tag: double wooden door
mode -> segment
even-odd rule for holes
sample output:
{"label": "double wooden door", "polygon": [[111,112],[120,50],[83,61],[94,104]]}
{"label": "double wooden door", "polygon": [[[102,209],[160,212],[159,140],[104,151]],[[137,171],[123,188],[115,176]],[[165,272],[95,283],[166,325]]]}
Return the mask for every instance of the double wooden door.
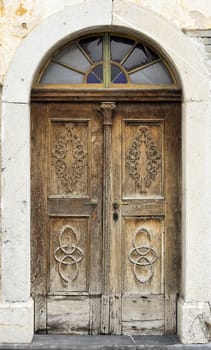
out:
{"label": "double wooden door", "polygon": [[179,263],[180,209],[180,108],[179,103],[79,102],[71,103],[32,103],[32,120],[31,129],[32,151],[31,171],[32,177],[32,294],[35,300],[35,326],[37,331],[46,331],[50,333],[87,334],[155,334],[174,333],[176,325],[176,303]]}

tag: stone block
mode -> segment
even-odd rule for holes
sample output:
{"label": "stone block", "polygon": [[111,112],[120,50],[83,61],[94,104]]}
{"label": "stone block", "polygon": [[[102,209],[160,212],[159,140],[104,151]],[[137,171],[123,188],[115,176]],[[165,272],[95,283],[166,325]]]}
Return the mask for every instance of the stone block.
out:
{"label": "stone block", "polygon": [[0,343],[29,343],[32,341],[34,330],[34,307],[33,302],[34,301],[30,300],[26,302],[10,303],[0,303]]}
{"label": "stone block", "polygon": [[206,343],[209,341],[210,337],[209,324],[211,319],[210,316],[210,309],[208,303],[199,303],[201,302],[191,303],[186,302],[181,299],[178,302],[178,334],[182,343],[184,344],[201,343]]}
{"label": "stone block", "polygon": [[4,103],[2,107],[2,197],[1,201],[2,225],[2,295],[3,301],[11,302],[28,300],[30,293],[30,129],[29,106],[24,104]]}
{"label": "stone block", "polygon": [[211,238],[210,234],[211,220],[211,209],[210,205],[211,199],[211,180],[210,176],[211,150],[211,109],[210,103],[196,102],[183,103],[182,132],[182,212],[182,289],[182,293],[187,301],[192,302],[197,301],[208,302],[210,299],[210,282],[211,260]]}

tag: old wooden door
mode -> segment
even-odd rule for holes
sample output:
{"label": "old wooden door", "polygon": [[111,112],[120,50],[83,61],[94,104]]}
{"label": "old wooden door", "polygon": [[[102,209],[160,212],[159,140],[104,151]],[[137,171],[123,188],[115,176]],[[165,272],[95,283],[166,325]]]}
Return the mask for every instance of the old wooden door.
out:
{"label": "old wooden door", "polygon": [[100,309],[102,289],[101,281],[102,271],[102,182],[103,141],[102,126],[97,114],[97,107],[87,103],[74,104],[35,104],[32,108],[33,115],[31,133],[32,143],[32,249],[33,293],[35,297],[36,319],[36,329],[59,333],[88,333],[90,329],[98,333],[100,329]]}
{"label": "old wooden door", "polygon": [[31,130],[32,148],[32,293],[35,299],[36,316],[35,321],[36,330],[52,333],[91,334],[155,334],[174,333],[176,324],[176,302],[179,262],[178,246],[180,230],[180,182],[180,109],[178,103],[156,103],[100,102],[92,102],[71,103],[32,103],[32,125]]}
{"label": "old wooden door", "polygon": [[179,265],[180,206],[180,108],[178,104],[158,103],[118,103],[114,113],[112,128],[111,175],[111,223],[110,248],[111,264],[108,269],[110,289],[110,328],[114,333],[133,334],[160,334],[176,332],[176,301]]}

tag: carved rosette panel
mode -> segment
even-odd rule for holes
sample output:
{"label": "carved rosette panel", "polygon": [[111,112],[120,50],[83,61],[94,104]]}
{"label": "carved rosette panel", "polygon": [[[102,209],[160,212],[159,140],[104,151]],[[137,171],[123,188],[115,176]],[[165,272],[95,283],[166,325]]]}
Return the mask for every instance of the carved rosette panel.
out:
{"label": "carved rosette panel", "polygon": [[145,194],[151,186],[156,177],[161,166],[161,155],[159,151],[158,147],[152,137],[147,127],[140,127],[137,134],[129,147],[126,157],[126,165],[129,170],[129,174],[135,183],[138,190],[141,194]]}
{"label": "carved rosette panel", "polygon": [[[85,148],[81,140],[74,127],[74,123],[70,123],[65,126],[65,130],[58,139],[56,143],[55,147],[52,152],[51,159],[52,157],[52,164],[54,167],[56,175],[63,187],[65,193],[73,193],[74,187],[82,176],[83,170],[87,164],[87,152],[85,152]],[[67,154],[69,149],[71,149],[72,155],[72,161],[70,165],[67,161]]]}
{"label": "carved rosette panel", "polygon": [[[130,262],[133,266],[133,272],[135,277],[138,282],[142,284],[146,284],[150,282],[152,280],[154,273],[153,268],[153,264],[157,261],[158,257],[156,250],[152,247],[151,242],[151,236],[149,232],[149,231],[144,228],[140,228],[139,230],[135,232],[133,240],[133,248],[129,251],[128,256],[128,258]],[[143,245],[137,242],[139,237],[139,241],[143,240],[144,241],[148,240],[148,244],[143,244]]]}
{"label": "carved rosette panel", "polygon": [[79,271],[79,264],[84,258],[84,254],[82,250],[78,245],[79,244],[78,240],[78,236],[76,232],[73,227],[69,225],[65,225],[62,229],[59,235],[59,246],[55,249],[54,253],[54,257],[58,264],[58,271],[61,278],[63,282],[68,283],[73,282],[77,278]]}

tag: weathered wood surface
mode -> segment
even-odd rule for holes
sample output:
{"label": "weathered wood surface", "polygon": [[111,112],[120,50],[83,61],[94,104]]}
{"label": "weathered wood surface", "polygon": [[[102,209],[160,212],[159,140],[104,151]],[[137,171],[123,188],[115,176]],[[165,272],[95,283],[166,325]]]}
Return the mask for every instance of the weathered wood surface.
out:
{"label": "weathered wood surface", "polygon": [[165,316],[165,312],[164,305],[165,301],[163,297],[156,297],[155,295],[152,295],[148,296],[124,296],[123,298],[122,317],[122,321],[125,322],[152,320],[162,320],[164,321]]}
{"label": "weathered wood surface", "polygon": [[111,226],[111,212],[112,208],[111,199],[112,168],[112,159],[111,155],[112,141],[112,134],[113,112],[115,108],[115,103],[111,102],[102,102],[99,107],[99,117],[102,118],[102,122],[104,129],[104,142],[103,146],[104,150],[103,165],[103,264],[104,278],[102,304],[102,315],[101,332],[104,334],[108,334],[110,331],[110,282],[111,260],[111,241],[112,237]]}
{"label": "weathered wood surface", "polygon": [[[103,143],[102,126],[97,114],[98,105],[74,103],[76,104],[32,104],[32,223],[32,245],[33,291],[36,303],[36,330],[47,328],[48,332],[56,332],[81,334],[98,333],[100,328],[99,305],[102,292],[102,258],[102,177]],[[79,323],[77,312],[79,312],[83,324]],[[46,299],[48,309],[44,310],[43,304]],[[83,308],[86,293],[86,309]],[[90,316],[94,316],[96,320],[91,320]],[[74,311],[69,309],[75,305]]]}
{"label": "weathered wood surface", "polygon": [[144,335],[163,335],[165,331],[164,324],[164,320],[146,320],[144,321],[138,321],[126,322],[122,322],[122,333],[125,335],[135,335],[139,334]]}
{"label": "weathered wood surface", "polygon": [[41,295],[37,294],[34,296],[34,300],[35,304],[34,303],[35,309],[35,320],[34,328],[35,326],[35,331],[37,331],[40,333],[44,333],[44,335],[47,331],[46,317],[47,313],[47,299],[45,294],[44,293]]}
{"label": "weathered wood surface", "polygon": [[[176,325],[176,297],[178,289],[180,264],[180,165],[181,161],[180,128],[180,105],[174,102],[158,103],[119,102],[116,94],[116,105],[106,99],[107,103],[32,103],[32,110],[32,290],[36,305],[36,331],[45,329],[49,332],[79,334],[155,334],[174,333]],[[87,92],[87,96],[91,99],[91,94]]]}
{"label": "weathered wood surface", "polygon": [[[176,325],[176,295],[178,290],[179,268],[177,263],[180,258],[178,253],[180,229],[180,157],[181,153],[180,136],[180,108],[178,104],[162,103],[144,103],[140,104],[136,103],[131,104],[123,102],[116,105],[115,120],[113,126],[112,148],[113,152],[113,196],[112,200],[118,199],[120,204],[116,212],[118,219],[113,225],[113,250],[111,268],[114,272],[112,277],[115,288],[119,292],[118,284],[121,288],[120,293],[122,295],[120,317],[122,317],[122,334],[155,334],[174,333]],[[121,266],[120,272],[116,266]],[[148,301],[145,305],[144,300]]]}
{"label": "weathered wood surface", "polygon": [[78,297],[71,300],[71,297],[49,297],[47,305],[47,318],[48,332],[50,333],[63,334],[61,333],[76,334],[89,334],[89,312],[90,314],[89,305],[89,298],[85,297]]}
{"label": "weathered wood surface", "polygon": [[[32,203],[31,210],[31,268],[32,272],[31,276],[32,286],[32,295],[35,299],[35,311],[36,315],[35,320],[35,331],[42,331],[46,330],[46,302],[48,270],[46,256],[47,250],[47,235],[48,229],[47,206],[47,189],[46,185],[47,173],[47,156],[48,152],[47,145],[47,140],[43,131],[46,126],[46,118],[40,117],[47,114],[47,106],[44,104],[32,104],[31,135],[31,202]],[[38,116],[35,119],[34,116]]]}
{"label": "weathered wood surface", "polygon": [[181,248],[180,244],[181,240],[181,118],[179,117],[181,113],[179,104],[174,104],[174,109],[166,108],[166,124],[165,129],[166,141],[165,145],[166,165],[165,164],[166,170],[165,189],[166,205],[165,217],[166,223],[165,246],[165,299],[166,297],[165,306],[165,334],[169,334],[176,333],[176,300],[180,285],[181,257]]}
{"label": "weathered wood surface", "polygon": [[90,89],[90,88],[86,90],[82,89],[76,89],[48,88],[34,88],[32,91],[32,101],[50,101],[48,102],[57,101],[63,102],[76,101],[90,101],[94,102],[98,101],[100,103],[103,101],[111,102],[109,101],[126,101],[130,102],[135,101],[151,101],[149,102],[158,101],[181,101],[182,97],[181,89],[156,89],[152,90],[148,89],[144,90],[136,89],[133,90],[129,89],[121,89],[121,93],[119,88],[110,90],[106,89]]}

